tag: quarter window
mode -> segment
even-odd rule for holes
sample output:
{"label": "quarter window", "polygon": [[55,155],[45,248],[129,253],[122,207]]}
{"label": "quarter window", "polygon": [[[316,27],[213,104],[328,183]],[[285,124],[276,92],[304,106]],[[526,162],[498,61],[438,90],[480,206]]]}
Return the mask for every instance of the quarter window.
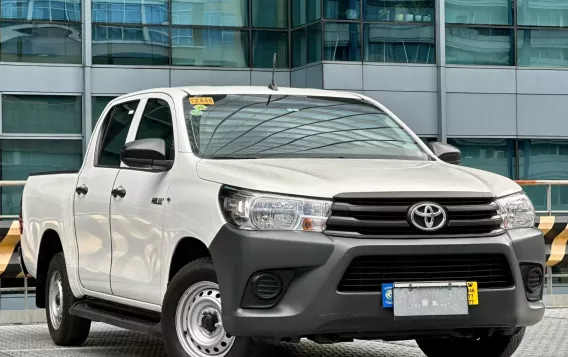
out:
{"label": "quarter window", "polygon": [[171,160],[173,159],[174,151],[174,145],[173,147],[174,137],[171,110],[166,101],[158,99],[149,99],[144,110],[136,136],[136,140],[143,139],[154,138],[163,139],[166,144],[166,159]]}

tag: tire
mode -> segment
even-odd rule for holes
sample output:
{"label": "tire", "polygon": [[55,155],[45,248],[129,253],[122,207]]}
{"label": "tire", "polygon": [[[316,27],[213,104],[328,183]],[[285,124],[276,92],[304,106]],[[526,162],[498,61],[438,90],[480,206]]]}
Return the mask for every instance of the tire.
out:
{"label": "tire", "polygon": [[415,340],[424,354],[428,357],[454,357],[459,355],[461,357],[511,357],[515,352],[521,343],[525,333],[525,327],[513,334],[508,336],[504,335],[494,335],[490,337],[484,337],[477,340],[474,338],[460,338],[438,339],[427,339]]}
{"label": "tire", "polygon": [[[217,279],[212,260],[209,257],[193,261],[181,269],[170,282],[164,298],[162,317],[162,334],[168,355],[174,357],[251,357],[259,355],[259,346],[249,337],[237,337],[226,334],[221,324],[214,328],[215,323],[221,319],[221,305]],[[193,321],[202,321],[204,327],[197,326]],[[209,314],[204,320],[203,310]],[[211,331],[211,336],[206,336],[206,330]],[[188,319],[190,315],[194,319]]]}
{"label": "tire", "polygon": [[[80,317],[69,314],[69,309],[77,301],[73,294],[69,285],[68,277],[63,253],[58,253],[51,260],[48,270],[45,288],[46,310],[46,315],[49,332],[52,339],[55,344],[61,346],[78,346],[84,343],[88,336],[90,331],[91,321]],[[59,280],[59,284],[55,283]]]}

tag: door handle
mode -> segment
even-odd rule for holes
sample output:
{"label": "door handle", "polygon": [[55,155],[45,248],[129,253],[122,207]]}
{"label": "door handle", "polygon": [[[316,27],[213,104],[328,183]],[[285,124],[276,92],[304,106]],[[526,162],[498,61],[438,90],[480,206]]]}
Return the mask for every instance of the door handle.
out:
{"label": "door handle", "polygon": [[81,195],[86,195],[88,192],[88,188],[87,186],[83,184],[83,185],[76,187],[75,191],[76,191],[77,194]]}
{"label": "door handle", "polygon": [[125,197],[126,193],[126,190],[121,186],[117,187],[119,188],[114,188],[111,192],[111,193],[113,197],[117,197],[118,196],[122,198]]}

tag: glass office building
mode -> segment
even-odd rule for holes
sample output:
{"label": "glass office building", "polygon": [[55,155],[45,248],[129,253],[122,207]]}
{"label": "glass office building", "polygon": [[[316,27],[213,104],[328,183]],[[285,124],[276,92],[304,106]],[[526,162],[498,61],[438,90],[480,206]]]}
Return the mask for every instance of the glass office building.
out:
{"label": "glass office building", "polygon": [[[568,179],[568,0],[103,0],[0,0],[0,180],[24,180],[30,172],[79,168],[95,122],[109,100],[121,94],[146,88],[193,85],[268,85],[274,52],[277,56],[277,85],[356,91],[383,102],[425,140],[444,140],[462,149],[464,165],[489,170],[514,179]],[[2,189],[1,214],[18,213],[20,188]],[[568,189],[553,189],[552,208],[568,210]],[[546,200],[545,189],[534,188],[529,191],[537,207],[543,210]]]}

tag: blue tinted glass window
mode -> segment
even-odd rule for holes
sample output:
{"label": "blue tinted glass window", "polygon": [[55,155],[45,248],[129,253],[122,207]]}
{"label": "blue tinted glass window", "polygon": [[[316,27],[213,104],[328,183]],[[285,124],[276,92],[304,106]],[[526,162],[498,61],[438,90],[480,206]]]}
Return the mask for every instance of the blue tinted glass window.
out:
{"label": "blue tinted glass window", "polygon": [[446,27],[446,60],[448,64],[477,65],[496,65],[507,66],[514,65],[514,55],[513,51],[514,33],[513,29],[492,28],[452,27]]}
{"label": "blue tinted glass window", "polygon": [[568,67],[568,32],[563,30],[549,30],[543,29],[541,30],[519,30],[517,39],[518,47],[518,66],[544,67]]}
{"label": "blue tinted glass window", "polygon": [[251,0],[252,4],[252,27],[275,28],[288,28],[288,4],[287,0]]}
{"label": "blue tinted glass window", "polygon": [[325,27],[324,60],[337,61],[361,61],[360,23],[326,23]]}
{"label": "blue tinted glass window", "polygon": [[[568,140],[562,140],[531,139],[531,140],[519,140],[519,169],[520,179],[527,180],[537,179],[540,180],[568,180]],[[537,210],[546,210],[547,202],[546,186],[525,186],[524,189],[529,195]],[[564,186],[553,186],[552,191],[552,209],[557,210],[568,210],[568,187]]]}
{"label": "blue tinted glass window", "polygon": [[322,60],[322,36],[323,38],[322,29],[322,23],[317,23],[307,27],[307,64],[311,63],[318,62]]}
{"label": "blue tinted glass window", "polygon": [[169,52],[168,48],[169,42],[169,31],[167,27],[143,27],[111,26],[93,25],[92,44],[93,64],[141,65],[169,65]]}
{"label": "blue tinted glass window", "polygon": [[0,0],[1,13],[1,18],[5,19],[28,20],[54,21],[69,22],[81,22],[81,1],[79,0],[18,0]]}
{"label": "blue tinted glass window", "polygon": [[292,31],[292,67],[300,67],[306,65],[307,57],[307,44],[306,27],[296,30]]}
{"label": "blue tinted glass window", "polygon": [[195,28],[191,29],[181,28],[172,28],[172,65],[195,66],[222,67],[240,68],[249,67],[248,44],[248,32],[235,30],[207,29]]}
{"label": "blue tinted glass window", "polygon": [[566,0],[548,0],[544,1],[524,0],[517,0],[517,20],[519,25],[553,27],[568,27],[568,4]]}
{"label": "blue tinted glass window", "polygon": [[150,3],[139,0],[134,2],[125,2],[119,1],[113,2],[109,2],[102,0],[93,0],[92,7],[92,18],[94,23],[134,24],[151,24],[160,25],[168,23],[168,0],[160,0]]}
{"label": "blue tinted glass window", "polygon": [[172,0],[172,23],[175,25],[189,25],[212,26],[228,26],[241,27],[248,26],[248,15],[247,0],[227,0],[221,1],[199,0],[189,2],[186,0]]}
{"label": "blue tinted glass window", "polygon": [[449,23],[475,24],[494,25],[511,25],[514,23],[513,18],[513,1],[509,0],[495,0],[487,2],[475,1],[445,0],[446,22]]}
{"label": "blue tinted glass window", "polygon": [[514,179],[516,175],[515,171],[516,161],[515,155],[516,149],[514,140],[504,139],[448,139],[448,144],[452,145],[460,149],[462,157],[461,165],[479,169],[495,173],[509,178]]}
{"label": "blue tinted glass window", "polygon": [[277,68],[288,68],[288,32],[272,31],[255,31],[253,34],[252,44],[253,52],[253,67],[258,68],[273,68],[273,61],[274,53],[277,53]]}
{"label": "blue tinted glass window", "polygon": [[81,134],[82,130],[82,102],[81,97],[67,96],[19,95],[2,95],[2,131],[5,133],[28,133],[59,134]]}
{"label": "blue tinted glass window", "polygon": [[417,63],[423,63],[432,64],[436,63],[435,30],[433,26],[413,25],[395,25],[373,24],[365,24],[364,32],[365,50],[365,61],[374,62]]}
{"label": "blue tinted glass window", "polygon": [[393,1],[377,0],[363,0],[363,6],[364,20],[370,21],[391,22],[407,22],[430,23],[434,22],[435,16],[435,0],[419,0],[411,1],[397,0]]}
{"label": "blue tinted glass window", "polygon": [[60,63],[78,64],[82,63],[81,24],[45,23],[36,23],[0,22],[0,61],[13,62]]}
{"label": "blue tinted glass window", "polygon": [[355,20],[360,18],[360,4],[359,0],[324,0],[324,17],[330,19],[351,20]]}
{"label": "blue tinted glass window", "polygon": [[292,26],[295,27],[308,23],[315,21],[321,18],[321,0],[292,0]]}

